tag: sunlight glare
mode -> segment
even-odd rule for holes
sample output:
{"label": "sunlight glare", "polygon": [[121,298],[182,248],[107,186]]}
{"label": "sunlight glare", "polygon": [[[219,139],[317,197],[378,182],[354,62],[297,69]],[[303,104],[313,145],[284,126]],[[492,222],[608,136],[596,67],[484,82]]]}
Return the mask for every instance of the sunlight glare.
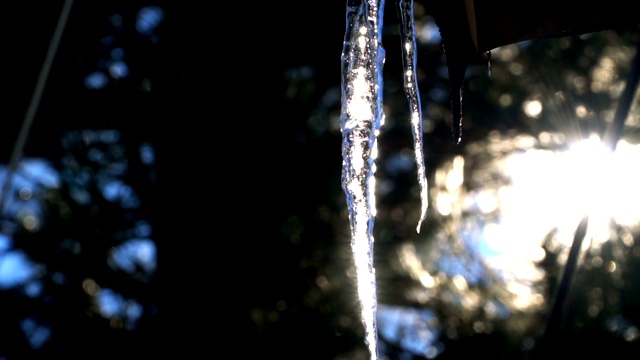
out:
{"label": "sunlight glare", "polygon": [[[529,263],[541,260],[544,255],[540,244],[550,232],[557,228],[557,238],[564,246],[570,246],[575,228],[584,215],[590,215],[590,235],[596,246],[610,238],[609,221],[614,220],[617,224],[628,227],[637,226],[640,219],[640,191],[637,186],[640,182],[640,175],[632,165],[640,161],[640,147],[621,140],[614,154],[605,147],[596,135],[571,146],[567,152],[555,152],[548,150],[530,149],[509,155],[504,162],[503,171],[511,180],[509,185],[501,186],[497,192],[497,200],[501,216],[499,221],[490,223],[484,227],[483,237],[489,253],[489,262],[498,267],[519,268],[515,264]],[[484,197],[476,196],[477,202],[488,203],[487,197],[492,189],[481,189],[478,193]],[[489,209],[494,206],[482,205],[480,209]],[[510,260],[515,265],[507,265]],[[519,273],[527,273],[521,269]]]}
{"label": "sunlight glare", "polygon": [[[553,134],[545,134],[538,143],[519,141],[515,138],[493,138],[485,148],[501,148],[502,152],[491,153],[495,155],[490,164],[476,170],[464,178],[476,179],[480,186],[460,196],[471,202],[466,211],[474,211],[475,221],[482,230],[480,251],[485,263],[499,273],[515,296],[510,303],[520,309],[541,305],[540,295],[530,286],[544,278],[544,272],[535,265],[546,257],[542,244],[551,234],[556,243],[568,249],[571,245],[577,225],[586,214],[590,216],[588,235],[592,248],[597,248],[614,236],[612,224],[622,227],[622,231],[629,234],[640,226],[640,176],[634,165],[640,163],[640,146],[619,140],[615,154],[595,135],[573,144],[564,151],[555,151],[539,148],[540,144],[551,146]],[[448,189],[443,185],[435,195],[441,215],[449,214],[446,208]],[[625,243],[634,243],[627,235]],[[504,179],[499,181],[487,181],[481,179]],[[611,268],[612,264],[602,264]]]}
{"label": "sunlight glare", "polygon": [[509,175],[513,185],[499,189],[503,215],[502,224],[512,223],[514,234],[523,233],[523,228],[538,228],[527,232],[530,240],[543,238],[546,233],[556,227],[565,235],[561,237],[569,245],[572,239],[572,234],[580,219],[588,213],[591,217],[591,229],[594,240],[602,242],[608,239],[608,220],[613,217],[619,224],[630,225],[636,223],[640,212],[637,201],[640,197],[640,193],[635,185],[640,181],[640,175],[636,174],[629,165],[635,159],[640,159],[640,152],[622,141],[619,151],[613,154],[603,145],[598,137],[593,137],[574,144],[567,152],[558,152],[531,149],[521,153],[511,155],[505,163],[505,173]]}

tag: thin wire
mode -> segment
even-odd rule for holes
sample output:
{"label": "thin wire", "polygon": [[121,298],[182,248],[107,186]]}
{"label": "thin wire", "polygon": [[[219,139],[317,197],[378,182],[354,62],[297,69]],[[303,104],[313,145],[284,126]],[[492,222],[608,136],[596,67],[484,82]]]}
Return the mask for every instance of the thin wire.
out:
{"label": "thin wire", "polygon": [[9,190],[13,175],[15,172],[22,157],[27,138],[40,102],[51,67],[71,9],[73,0],[65,0],[53,35],[33,93],[31,101],[29,105],[19,134],[13,149],[9,165],[0,193],[0,216],[4,215]]}
{"label": "thin wire", "polygon": [[624,132],[624,127],[632,105],[632,103],[638,88],[638,84],[640,80],[640,39],[636,43],[636,52],[631,65],[631,68],[624,90],[619,99],[613,122],[607,130],[604,136],[604,143],[609,147],[612,152],[616,151],[617,143],[621,138]]}

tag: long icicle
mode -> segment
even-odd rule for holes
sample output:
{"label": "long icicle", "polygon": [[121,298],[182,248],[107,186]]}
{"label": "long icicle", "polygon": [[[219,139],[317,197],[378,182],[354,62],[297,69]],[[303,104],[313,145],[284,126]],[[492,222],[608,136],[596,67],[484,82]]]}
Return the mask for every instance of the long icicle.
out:
{"label": "long icicle", "polygon": [[397,0],[398,11],[401,19],[401,28],[402,48],[404,69],[404,90],[409,102],[411,115],[411,125],[414,142],[414,151],[417,168],[418,183],[420,187],[421,213],[419,221],[416,230],[419,233],[423,221],[426,219],[428,207],[428,185],[426,177],[426,171],[423,148],[422,113],[418,83],[417,70],[416,35],[414,21],[413,0]]}
{"label": "long icicle", "polygon": [[380,30],[384,5],[384,0],[347,0],[346,29],[342,55],[342,101],[340,125],[342,134],[342,186],[346,196],[348,208],[351,234],[351,245],[356,273],[357,290],[361,308],[361,316],[365,331],[365,340],[372,360],[378,359],[377,328],[376,321],[377,309],[376,281],[375,277],[373,243],[373,227],[375,214],[374,179],[377,134],[381,125],[383,115],[382,104],[382,70],[385,54],[381,42]]}

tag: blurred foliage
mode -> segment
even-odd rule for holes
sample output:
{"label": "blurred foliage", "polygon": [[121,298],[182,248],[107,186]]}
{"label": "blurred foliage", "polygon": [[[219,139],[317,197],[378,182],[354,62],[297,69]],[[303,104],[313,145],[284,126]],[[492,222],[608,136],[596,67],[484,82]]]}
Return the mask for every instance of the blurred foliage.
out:
{"label": "blurred foliage", "polygon": [[[151,64],[158,53],[158,27],[162,19],[149,19],[149,9],[162,16],[162,8],[139,3],[86,6],[80,3],[74,6],[58,51],[25,148],[17,150],[22,159],[16,172],[9,175],[3,165],[1,181],[10,184],[0,228],[0,276],[2,285],[0,289],[0,359],[36,359],[60,356],[75,358],[102,356],[135,357],[142,353],[151,354],[155,351],[150,345],[158,332],[159,292],[157,274],[157,238],[158,164],[153,131],[146,129],[144,115],[155,111],[147,108],[151,83],[160,84],[173,74],[173,69],[160,78]],[[10,159],[18,131],[13,131],[24,113],[63,2],[36,4],[25,2],[16,6],[16,16],[10,23],[24,30],[7,45],[14,55],[8,57],[9,74],[6,80],[16,100],[7,106],[5,115],[10,119],[3,131],[3,159]],[[95,73],[103,74],[100,83],[87,81]]]}
{"label": "blurred foliage", "polygon": [[[391,324],[380,314],[379,321],[382,358],[395,359],[486,357],[503,359],[545,357],[549,353],[576,356],[596,355],[609,358],[632,358],[639,348],[636,334],[640,322],[630,300],[637,294],[638,234],[618,224],[605,244],[584,249],[565,310],[566,315],[553,338],[545,339],[545,327],[570,245],[554,228],[539,240],[542,254],[531,265],[532,278],[523,282],[490,266],[476,245],[483,226],[502,216],[498,211],[483,215],[466,206],[467,196],[488,186],[495,190],[510,184],[509,175],[495,166],[510,155],[530,149],[561,151],[593,134],[603,135],[614,114],[618,97],[624,88],[639,36],[635,27],[557,38],[541,38],[492,50],[490,60],[485,53],[467,71],[463,100],[464,122],[463,143],[456,146],[451,142],[447,71],[440,42],[419,37],[419,72],[424,115],[425,149],[432,197],[429,217],[420,234],[414,232],[420,209],[413,154],[407,101],[402,90],[400,40],[397,19],[386,15],[383,42],[386,52],[385,73],[385,121],[378,140],[375,235],[376,268],[380,313],[397,311],[405,323],[394,331],[382,328]],[[309,356],[319,359],[367,358],[355,295],[347,217],[339,184],[339,161],[334,155],[330,174],[334,180],[320,199],[313,197],[307,202],[314,208],[293,207],[282,236],[299,259],[296,277],[290,280],[303,283],[299,289],[301,302],[285,294],[252,309],[253,316],[260,319],[257,338],[281,357],[296,357],[301,350],[322,342],[331,346]],[[287,102],[296,108],[306,105],[307,122],[300,122],[296,136],[302,149],[313,157],[317,150],[339,152],[339,82],[322,89],[314,66],[302,65],[288,70]],[[443,216],[434,204],[439,192],[447,191],[446,176],[457,166],[465,179],[450,196],[452,211]],[[638,144],[638,99],[634,100],[623,138],[631,144]],[[433,19],[416,3],[416,19],[419,32],[433,26]],[[300,335],[294,318],[311,320]],[[292,333],[285,341],[269,334],[283,330]],[[527,104],[539,104],[542,112],[528,115]],[[524,301],[521,292],[530,292],[531,297]]]}

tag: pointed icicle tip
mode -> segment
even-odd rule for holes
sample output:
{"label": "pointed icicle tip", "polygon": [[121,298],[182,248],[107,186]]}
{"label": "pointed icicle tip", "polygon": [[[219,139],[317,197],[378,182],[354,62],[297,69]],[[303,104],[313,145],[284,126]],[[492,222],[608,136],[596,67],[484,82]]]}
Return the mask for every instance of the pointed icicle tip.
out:
{"label": "pointed icicle tip", "polygon": [[429,205],[428,204],[428,188],[426,184],[426,182],[422,188],[421,195],[422,204],[421,213],[421,215],[417,225],[416,231],[419,235],[421,227],[423,223],[426,219]]}
{"label": "pointed icicle tip", "polygon": [[452,121],[452,129],[453,139],[454,145],[458,145],[461,143],[462,139],[462,114],[456,115],[455,116],[455,112]]}
{"label": "pointed icicle tip", "polygon": [[458,98],[452,98],[452,130],[454,145],[460,144],[462,140],[462,123],[463,119],[462,106],[462,86],[460,86],[458,92]]}
{"label": "pointed icicle tip", "polygon": [[458,145],[460,144],[462,140],[462,136],[459,130],[458,131],[454,136],[454,140],[453,138],[454,145]]}

